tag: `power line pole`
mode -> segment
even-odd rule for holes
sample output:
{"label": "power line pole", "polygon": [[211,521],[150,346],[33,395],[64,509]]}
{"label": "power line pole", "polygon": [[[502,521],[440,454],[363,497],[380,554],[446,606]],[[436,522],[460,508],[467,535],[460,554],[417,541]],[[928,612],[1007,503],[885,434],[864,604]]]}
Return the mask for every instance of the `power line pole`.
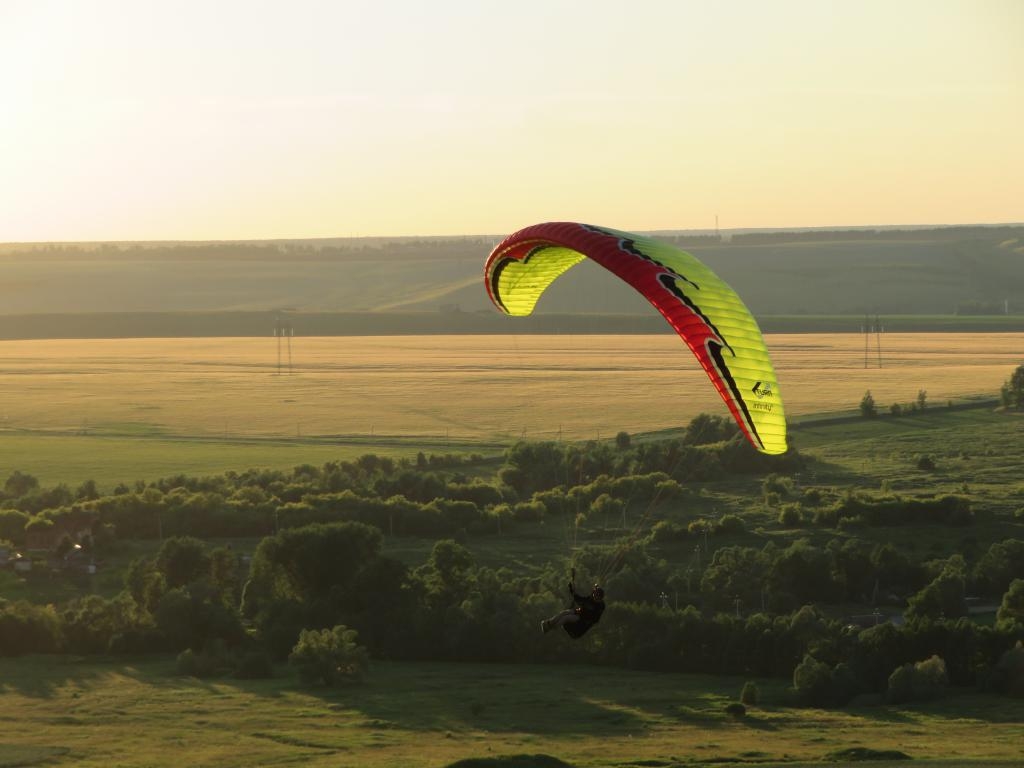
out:
{"label": "power line pole", "polygon": [[879,316],[876,314],[875,322],[876,342],[878,363],[878,367],[882,369],[882,363],[881,344],[880,340],[882,331],[882,327]]}

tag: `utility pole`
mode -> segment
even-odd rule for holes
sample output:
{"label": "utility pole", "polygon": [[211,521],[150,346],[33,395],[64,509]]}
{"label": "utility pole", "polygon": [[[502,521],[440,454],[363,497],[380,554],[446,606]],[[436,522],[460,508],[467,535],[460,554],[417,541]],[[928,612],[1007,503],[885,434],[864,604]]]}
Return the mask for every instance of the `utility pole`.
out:
{"label": "utility pole", "polygon": [[292,355],[291,340],[294,334],[294,330],[290,322],[284,319],[280,313],[276,317],[274,329],[274,335],[276,339],[277,353],[277,375],[281,375],[282,371],[282,339],[286,339],[287,351],[288,373],[292,374]]}
{"label": "utility pole", "polygon": [[879,316],[876,313],[875,324],[876,340],[878,363],[878,367],[882,369],[882,361],[880,341],[882,331],[882,327]]}

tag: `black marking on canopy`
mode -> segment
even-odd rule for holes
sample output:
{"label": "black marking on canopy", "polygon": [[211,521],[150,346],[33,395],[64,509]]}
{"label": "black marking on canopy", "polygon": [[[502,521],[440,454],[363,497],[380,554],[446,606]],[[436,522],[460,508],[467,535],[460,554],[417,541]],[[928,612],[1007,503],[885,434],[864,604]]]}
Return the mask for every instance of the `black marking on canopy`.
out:
{"label": "black marking on canopy", "polygon": [[499,261],[495,264],[491,272],[490,281],[491,294],[497,302],[504,313],[510,314],[499,292],[498,286],[501,274],[508,265],[513,262],[528,263],[534,256],[543,251],[554,246],[550,244],[542,244],[531,248],[523,259],[517,259],[513,257],[502,256]]}
{"label": "black marking on canopy", "polygon": [[709,339],[706,345],[709,353],[715,361],[719,373],[728,386],[733,395],[733,399],[737,403],[743,414],[752,436],[757,442],[761,449],[764,450],[764,444],[758,433],[753,420],[737,384],[733,378],[730,370],[722,354],[722,346],[713,340]]}
{"label": "black marking on canopy", "polygon": [[675,296],[683,303],[707,325],[714,333],[721,343],[726,348],[735,356],[735,352],[724,336],[715,325],[691,299],[686,294],[681,291],[673,278],[674,274],[662,274],[658,276],[658,280],[664,288]]}
{"label": "black marking on canopy", "polygon": [[599,234],[618,239],[618,244],[620,249],[629,254],[640,258],[660,268],[691,285],[696,289],[700,291],[700,286],[696,283],[669,266],[661,262],[649,254],[646,253],[637,246],[635,240],[628,238],[621,238],[617,235],[613,233],[591,225],[580,225],[585,229]]}

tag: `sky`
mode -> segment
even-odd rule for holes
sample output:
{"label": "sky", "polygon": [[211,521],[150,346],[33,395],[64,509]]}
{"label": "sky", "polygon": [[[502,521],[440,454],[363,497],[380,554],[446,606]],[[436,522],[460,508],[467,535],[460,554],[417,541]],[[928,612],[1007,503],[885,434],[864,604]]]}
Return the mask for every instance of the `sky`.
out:
{"label": "sky", "polygon": [[659,0],[436,0],[298,1],[0,0],[0,241],[181,240],[503,234],[543,220],[575,220],[627,230],[702,229],[733,228],[1024,223],[1024,0],[860,0],[856,2]]}

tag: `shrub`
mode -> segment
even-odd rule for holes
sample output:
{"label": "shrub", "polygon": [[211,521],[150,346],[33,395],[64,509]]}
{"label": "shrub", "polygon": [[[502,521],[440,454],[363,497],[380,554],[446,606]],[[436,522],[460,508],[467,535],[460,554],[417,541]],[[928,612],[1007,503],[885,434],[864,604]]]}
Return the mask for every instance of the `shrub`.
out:
{"label": "shrub", "polygon": [[725,712],[732,717],[738,719],[744,717],[746,714],[746,708],[742,703],[732,702],[725,706]]}
{"label": "shrub", "polygon": [[745,705],[757,705],[759,701],[759,690],[755,682],[751,681],[747,681],[742,688],[740,696],[740,702]]}
{"label": "shrub", "polygon": [[715,533],[721,535],[734,535],[744,533],[746,529],[743,519],[736,515],[724,515],[715,527]]}
{"label": "shrub", "polygon": [[934,460],[930,455],[924,454],[918,457],[916,461],[916,466],[919,470],[926,471],[933,471],[937,468]]}
{"label": "shrub", "polygon": [[816,506],[821,504],[824,500],[824,495],[820,488],[810,488],[803,493],[802,501],[805,505]]}
{"label": "shrub", "polygon": [[948,683],[948,678],[945,662],[940,657],[934,655],[928,659],[914,664],[909,663],[895,669],[889,677],[886,698],[889,703],[900,703],[938,698],[943,694]]}
{"label": "shrub", "polygon": [[791,528],[800,526],[802,522],[801,508],[799,504],[784,504],[778,516],[778,523],[784,527]]}
{"label": "shrub", "polygon": [[669,542],[682,541],[687,539],[689,534],[686,528],[676,523],[666,520],[661,520],[653,526],[649,537],[649,541],[654,544],[661,544]]}
{"label": "shrub", "polygon": [[793,687],[798,700],[801,704],[813,706],[842,706],[858,693],[858,685],[850,668],[845,663],[840,663],[834,669],[807,654],[802,661],[795,669],[793,675]]}
{"label": "shrub", "polygon": [[361,681],[368,669],[369,661],[367,650],[356,643],[357,632],[341,624],[330,629],[316,630],[303,630],[289,657],[289,663],[296,667],[303,682],[310,684],[321,682],[329,687]]}
{"label": "shrub", "polygon": [[711,526],[709,522],[704,518],[700,518],[700,519],[690,522],[687,527],[687,531],[690,536],[701,536],[706,530],[710,530]]}
{"label": "shrub", "polygon": [[808,654],[794,670],[793,677],[793,686],[799,702],[810,705],[821,705],[827,701],[831,679],[831,671],[828,665],[815,659]]}
{"label": "shrub", "polygon": [[24,601],[8,603],[0,601],[0,656],[17,656],[29,653],[54,653],[59,650],[62,642],[62,629],[60,619],[52,606],[37,606]]}
{"label": "shrub", "polygon": [[874,418],[877,414],[876,403],[869,389],[865,394],[860,403],[859,408],[861,416],[865,418]]}
{"label": "shrub", "polygon": [[1024,643],[1018,641],[1014,647],[1003,654],[993,669],[991,680],[992,686],[996,692],[1018,698],[1024,698]]}

